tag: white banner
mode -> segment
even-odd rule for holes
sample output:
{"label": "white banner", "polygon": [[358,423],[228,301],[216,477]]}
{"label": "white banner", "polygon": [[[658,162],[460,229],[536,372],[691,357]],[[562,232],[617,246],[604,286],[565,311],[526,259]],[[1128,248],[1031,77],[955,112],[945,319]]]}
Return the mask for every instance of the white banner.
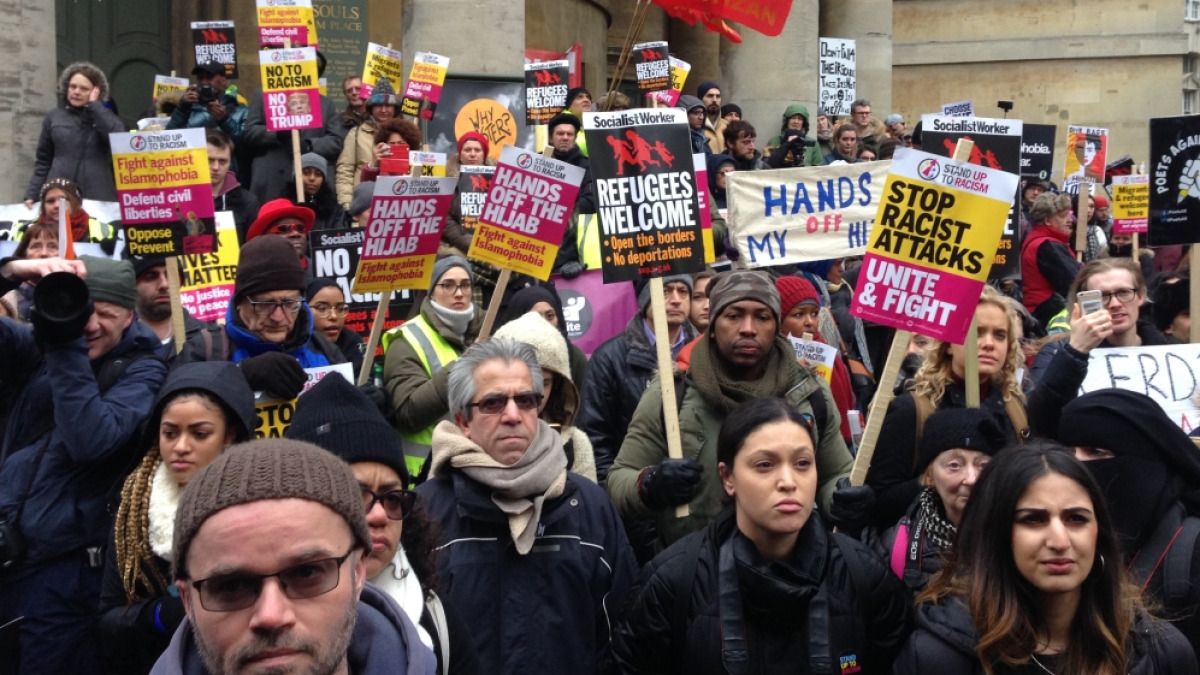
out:
{"label": "white banner", "polygon": [[1090,354],[1088,372],[1081,388],[1081,394],[1110,387],[1146,394],[1161,406],[1171,419],[1189,434],[1200,422],[1200,411],[1196,403],[1197,388],[1200,383],[1200,343],[1144,347],[1095,349]]}

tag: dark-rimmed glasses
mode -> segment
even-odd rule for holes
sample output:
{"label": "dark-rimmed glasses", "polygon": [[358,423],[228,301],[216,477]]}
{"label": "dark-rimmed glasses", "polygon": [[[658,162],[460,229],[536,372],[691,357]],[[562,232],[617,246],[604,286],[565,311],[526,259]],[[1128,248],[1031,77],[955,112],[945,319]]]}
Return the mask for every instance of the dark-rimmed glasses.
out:
{"label": "dark-rimmed glasses", "polygon": [[1101,292],[1102,304],[1107,306],[1114,297],[1122,304],[1126,304],[1130,302],[1135,298],[1137,293],[1136,289],[1130,288],[1124,288],[1109,292]]}
{"label": "dark-rimmed glasses", "polygon": [[282,309],[288,316],[294,316],[298,314],[301,306],[304,301],[299,298],[259,301],[246,299],[255,315],[259,317],[266,317],[272,315],[276,309]]}
{"label": "dark-rimmed glasses", "polygon": [[229,612],[241,610],[254,605],[261,593],[265,579],[276,577],[285,596],[293,600],[307,599],[319,596],[334,590],[339,584],[341,566],[356,549],[352,548],[344,556],[314,560],[289,567],[276,573],[260,575],[243,573],[224,574],[190,582],[198,593],[201,605],[205,610],[213,612]]}
{"label": "dark-rimmed glasses", "polygon": [[436,287],[440,289],[448,295],[454,295],[456,291],[460,291],[465,294],[470,294],[472,291],[472,282],[468,280],[457,283],[450,281],[443,282],[436,284]]}
{"label": "dark-rimmed glasses", "polygon": [[478,401],[469,403],[467,407],[474,407],[484,414],[499,414],[506,408],[510,400],[514,402],[520,410],[526,411],[536,409],[543,399],[543,395],[530,391],[510,395],[500,394],[487,395]]}
{"label": "dark-rimmed glasses", "polygon": [[342,315],[347,313],[350,306],[346,303],[331,304],[331,303],[320,302],[310,305],[313,312],[322,315],[331,314]]}
{"label": "dark-rimmed glasses", "polygon": [[393,520],[403,520],[411,511],[415,503],[416,493],[412,491],[397,489],[381,493],[377,493],[364,486],[360,486],[364,507],[364,513],[369,513],[377,502],[381,504],[388,519]]}

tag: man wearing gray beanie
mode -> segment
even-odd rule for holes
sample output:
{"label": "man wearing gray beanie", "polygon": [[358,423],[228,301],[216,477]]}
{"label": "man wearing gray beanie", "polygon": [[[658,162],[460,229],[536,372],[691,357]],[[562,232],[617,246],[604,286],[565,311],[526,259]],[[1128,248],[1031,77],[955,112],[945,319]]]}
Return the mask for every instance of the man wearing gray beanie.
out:
{"label": "man wearing gray beanie", "polygon": [[149,414],[156,394],[166,375],[166,367],[155,355],[160,343],[156,335],[136,319],[133,269],[130,262],[96,258],[75,261],[53,259],[0,261],[0,295],[26,280],[37,283],[31,327],[0,319],[0,379],[13,394],[0,449],[0,565],[0,626],[7,625],[17,649],[0,649],[0,661],[21,673],[90,672],[100,658],[92,635],[101,587],[102,551],[111,528],[106,489],[121,484],[125,471],[146,450],[136,441],[138,428]]}
{"label": "man wearing gray beanie", "polygon": [[151,673],[232,673],[250,669],[273,672],[434,674],[436,663],[432,651],[425,647],[404,611],[387,595],[366,585],[365,557],[371,546],[365,519],[366,501],[348,464],[313,444],[292,440],[264,439],[232,447],[193,478],[180,496],[173,533],[174,575],[187,616]]}

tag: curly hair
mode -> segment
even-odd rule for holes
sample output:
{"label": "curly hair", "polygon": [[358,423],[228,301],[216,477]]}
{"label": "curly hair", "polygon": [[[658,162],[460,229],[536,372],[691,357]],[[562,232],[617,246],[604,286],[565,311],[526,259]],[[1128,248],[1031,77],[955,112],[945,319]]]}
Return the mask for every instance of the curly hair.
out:
{"label": "curly hair", "polygon": [[60,101],[66,101],[68,85],[71,78],[77,74],[81,74],[90,81],[92,85],[100,89],[98,101],[106,101],[109,96],[109,83],[105,74],[99,67],[90,62],[80,61],[68,65],[62,72],[59,79],[57,91]]}
{"label": "curly hair", "polygon": [[422,137],[419,127],[412,121],[399,117],[395,117],[382,124],[375,133],[374,143],[387,143],[389,138],[393,134],[399,134],[407,145],[414,150],[420,150],[422,143]]}
{"label": "curly hair", "polygon": [[[1007,353],[1001,368],[991,379],[991,385],[1001,387],[1003,401],[1015,400],[1024,402],[1024,396],[1016,375],[1022,364],[1022,351],[1019,345],[1021,326],[1020,319],[1001,293],[990,286],[984,286],[978,306],[990,305],[1001,309],[1008,320]],[[951,342],[939,342],[927,352],[926,357],[914,378],[912,388],[913,395],[928,398],[936,409],[945,395],[946,385],[955,379],[952,369]]]}

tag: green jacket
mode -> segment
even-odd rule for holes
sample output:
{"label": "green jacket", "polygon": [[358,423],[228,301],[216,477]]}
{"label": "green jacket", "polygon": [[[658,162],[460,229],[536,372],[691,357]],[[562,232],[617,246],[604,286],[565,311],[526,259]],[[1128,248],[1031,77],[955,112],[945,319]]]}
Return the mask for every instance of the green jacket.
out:
{"label": "green jacket", "polygon": [[[384,366],[384,382],[392,403],[395,425],[403,433],[416,433],[444,418],[449,412],[446,387],[449,368],[444,368],[432,377],[426,372],[419,355],[405,339],[393,339],[387,347]],[[481,323],[478,316],[468,329],[465,343],[440,320],[430,307],[431,300],[427,297],[422,303],[421,314],[460,355],[473,340]]]}
{"label": "green jacket", "polygon": [[[682,381],[677,378],[677,387],[685,387],[679,417],[683,456],[699,461],[705,467],[701,490],[689,504],[690,514],[684,518],[676,518],[674,506],[657,512],[647,508],[637,492],[639,471],[667,459],[666,438],[663,419],[661,389],[657,376],[650,382],[635,412],[624,440],[607,477],[607,490],[622,515],[628,518],[656,517],[660,545],[664,548],[688,533],[702,529],[721,511],[725,495],[717,471],[717,438],[723,419],[691,383],[690,375],[685,375]],[[817,497],[818,509],[828,509],[838,479],[849,474],[853,461],[840,432],[840,415],[827,384],[804,369],[798,367],[791,389],[782,395],[799,411],[811,415],[813,411],[808,399],[812,395],[825,396],[826,419],[817,423],[819,437],[816,449],[816,458],[819,481]]]}
{"label": "green jacket", "polygon": [[[782,121],[780,133],[768,141],[763,156],[770,156],[775,150],[783,144],[783,136],[787,131],[787,122],[790,117],[801,114],[805,119],[806,133],[812,130],[811,119],[807,107],[799,103],[793,103],[786,108],[782,116]],[[803,154],[802,163],[796,161],[797,158],[791,158],[791,162],[785,162],[784,166],[803,166],[808,167],[825,165],[824,156],[815,142],[814,145],[806,147]]]}

